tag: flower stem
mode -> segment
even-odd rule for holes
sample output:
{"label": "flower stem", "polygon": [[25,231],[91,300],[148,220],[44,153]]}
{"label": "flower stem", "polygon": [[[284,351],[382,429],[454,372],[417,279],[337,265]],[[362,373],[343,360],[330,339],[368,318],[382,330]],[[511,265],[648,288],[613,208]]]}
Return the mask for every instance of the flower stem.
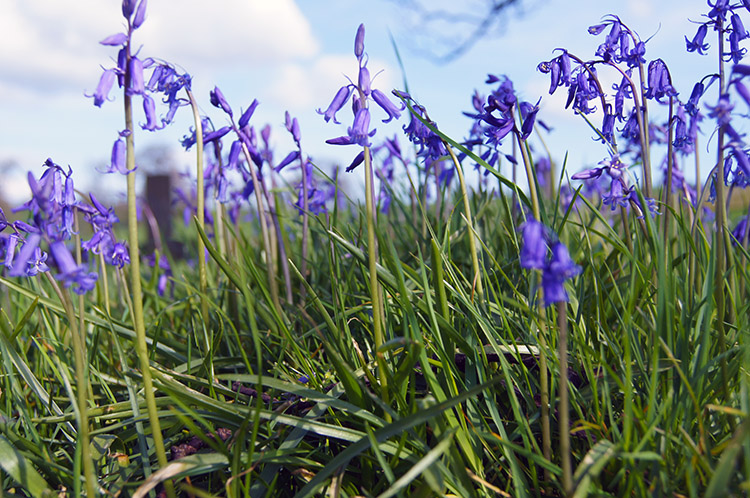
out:
{"label": "flower stem", "polygon": [[[722,387],[725,400],[728,400],[728,374],[726,358],[723,354],[726,350],[725,329],[726,308],[725,297],[725,279],[724,274],[726,265],[725,244],[726,216],[724,166],[724,143],[725,139],[724,126],[720,125],[718,131],[717,156],[717,165],[714,184],[715,184],[716,196],[715,204],[716,216],[715,250],[716,266],[714,277],[714,295],[717,311],[715,328],[717,332],[720,360],[720,368],[722,379]],[[719,61],[719,93],[720,99],[725,91],[725,75],[723,55],[724,41],[723,37],[724,31],[720,18],[717,22]]]}
{"label": "flower stem", "polygon": [[639,125],[641,138],[642,154],[642,161],[645,197],[652,198],[652,183],[650,157],[650,132],[649,128],[647,100],[645,96],[646,86],[644,85],[645,77],[643,62],[638,64],[639,70],[640,92],[642,105],[638,105],[637,92],[633,85],[633,97],[636,108],[636,115],[639,120]]}
{"label": "flower stem", "polygon": [[[146,402],[155,450],[159,467],[164,468],[168,465],[155,399],[146,338],[141,281],[136,190],[135,155],[134,143],[132,99],[128,92],[132,76],[129,69],[125,73],[124,98],[125,124],[128,131],[126,138],[126,163],[128,172],[127,180],[129,252],[131,276],[131,293],[133,305],[132,312],[136,336],[136,353],[138,357],[143,381],[144,394]],[[168,480],[165,484],[165,489],[170,498],[175,496],[172,481]],[[127,53],[128,69],[131,56],[129,42],[126,47]]]}
{"label": "flower stem", "polygon": [[[307,277],[307,264],[308,254],[309,232],[309,218],[308,183],[306,163],[303,157],[301,147],[299,147],[300,161],[302,176],[303,193],[302,218],[302,239],[300,273],[305,280]],[[300,283],[299,295],[300,297],[300,306],[304,308],[305,304],[305,296],[306,290],[304,283]]]}
{"label": "flower stem", "polygon": [[674,130],[672,126],[674,117],[674,98],[670,95],[669,102],[668,140],[667,161],[667,178],[664,186],[665,194],[664,232],[663,236],[666,244],[668,245],[669,229],[669,225],[671,213],[670,211],[672,200],[672,183],[674,162],[673,141]]}
{"label": "flower stem", "polygon": [[[539,335],[538,334],[539,350],[540,390],[542,441],[542,446],[543,456],[546,460],[551,462],[551,440],[550,409],[550,401],[549,382],[547,358],[546,325],[544,321],[540,320]],[[550,471],[545,468],[544,473],[545,481],[549,482],[550,478]]]}
{"label": "flower stem", "polygon": [[540,210],[537,190],[536,187],[536,183],[534,179],[534,175],[524,142],[522,141],[520,133],[514,132],[515,138],[516,136],[518,146],[520,150],[528,179],[529,190],[529,194],[531,198],[532,206],[532,211],[534,218],[538,221],[540,221]]}
{"label": "flower stem", "polygon": [[[202,124],[197,103],[190,89],[186,90],[190,102],[193,114],[196,138],[196,168],[197,184],[196,188],[197,206],[197,218],[200,228],[205,232],[205,207],[204,174],[203,162],[204,160],[204,148]],[[198,250],[199,286],[201,294],[201,311],[204,323],[208,325],[207,277],[207,272],[205,256],[205,245],[199,235],[198,237]]]}
{"label": "flower stem", "polygon": [[[65,310],[70,327],[75,364],[77,404],[77,443],[80,449],[87,496],[92,497],[96,496],[97,479],[91,453],[88,411],[88,385],[87,358],[85,337],[76,316],[72,301],[67,291],[61,290],[49,273],[43,273],[51,283],[54,290],[57,294]],[[83,317],[83,308],[79,307],[79,315]]]}
{"label": "flower stem", "polygon": [[[387,380],[387,368],[383,354],[379,350],[384,342],[382,319],[382,309],[380,289],[378,278],[377,264],[378,254],[377,240],[375,231],[376,213],[374,205],[374,187],[372,163],[370,149],[367,145],[364,149],[365,182],[368,252],[370,286],[373,316],[374,349],[378,366],[381,395],[384,402],[388,405],[389,399]],[[390,422],[390,415],[386,413],[386,419]]]}
{"label": "flower stem", "polygon": [[262,194],[263,187],[259,180],[250,152],[243,140],[241,144],[242,151],[247,163],[250,174],[253,182],[259,221],[266,254],[266,263],[268,284],[270,288],[271,297],[274,307],[281,312],[281,306],[279,300],[278,288],[273,267],[274,254],[270,236],[267,225],[266,213],[263,207]]}
{"label": "flower stem", "polygon": [[462,168],[455,154],[449,144],[444,141],[444,144],[453,162],[456,169],[461,187],[466,219],[473,270],[472,285],[476,287],[477,293],[480,297],[483,293],[482,278],[480,270],[474,230],[472,218],[470,201],[463,173]]}
{"label": "flower stem", "polygon": [[558,302],[557,305],[559,344],[558,345],[558,353],[560,366],[559,375],[559,405],[558,409],[559,413],[559,449],[563,474],[562,479],[563,488],[565,496],[572,496],[573,491],[572,470],[570,447],[569,409],[568,390],[567,327],[567,307],[565,302]]}

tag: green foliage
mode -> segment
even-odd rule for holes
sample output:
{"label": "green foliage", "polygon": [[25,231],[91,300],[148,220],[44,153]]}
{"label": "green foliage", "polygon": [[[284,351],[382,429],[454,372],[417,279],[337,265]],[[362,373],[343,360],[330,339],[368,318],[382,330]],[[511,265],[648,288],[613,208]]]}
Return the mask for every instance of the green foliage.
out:
{"label": "green foliage", "polygon": [[[1,281],[7,290],[1,323],[0,448],[5,489],[38,497],[52,489],[73,489],[76,467],[75,391],[87,388],[92,449],[102,493],[145,493],[164,479],[175,479],[178,491],[217,496],[310,496],[329,492],[341,496],[496,496],[537,496],[560,488],[559,454],[545,460],[541,442],[539,355],[548,358],[552,419],[556,418],[557,381],[555,309],[536,308],[535,279],[519,267],[518,217],[506,197],[478,191],[470,197],[482,260],[483,296],[474,293],[467,227],[456,210],[437,223],[432,212],[397,198],[389,215],[380,215],[377,230],[381,259],[377,275],[384,290],[385,338],[379,352],[386,360],[387,396],[382,392],[373,343],[367,253],[357,213],[342,209],[314,218],[308,276],[299,274],[299,243],[288,250],[293,274],[306,290],[306,299],[275,307],[267,287],[264,257],[258,252],[254,226],[226,224],[228,244],[224,255],[199,228],[211,257],[208,267],[208,317],[201,316],[201,296],[194,269],[175,260],[172,295],[157,293],[157,275],[144,275],[144,311],[157,404],[166,446],[178,457],[188,446],[199,451],[159,469],[152,451],[137,360],[131,344],[135,335],[126,300],[112,295],[108,314],[102,292],[83,309],[90,386],[75,385],[71,336],[64,310],[43,281]],[[685,206],[673,215],[677,225],[667,241],[652,227],[658,219],[630,219],[632,240],[623,240],[621,220],[611,224],[590,202],[560,214],[546,200],[545,215],[585,272],[570,284],[568,312],[572,452],[575,496],[598,495],[740,493],[744,486],[748,436],[746,419],[745,331],[749,330],[747,254],[738,251],[724,278],[733,283],[732,322],[726,324],[726,351],[720,354],[712,325],[714,313],[712,247],[700,224],[694,229],[686,220]],[[296,218],[283,220],[292,231],[301,230]],[[726,387],[720,371],[724,360],[729,375]],[[552,423],[552,449],[556,448],[557,431]]]}

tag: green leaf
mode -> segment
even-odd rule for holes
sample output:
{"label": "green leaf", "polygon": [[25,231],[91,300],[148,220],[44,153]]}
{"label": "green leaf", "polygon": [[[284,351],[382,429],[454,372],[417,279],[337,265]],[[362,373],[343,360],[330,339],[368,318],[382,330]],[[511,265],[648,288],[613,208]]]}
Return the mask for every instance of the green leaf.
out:
{"label": "green leaf", "polygon": [[51,489],[45,480],[27,460],[4,436],[0,435],[0,467],[9,475],[21,486],[34,497],[41,497],[45,496],[47,491]]}
{"label": "green leaf", "polygon": [[574,474],[574,498],[582,498],[588,495],[589,489],[592,479],[596,478],[609,461],[617,454],[617,447],[611,442],[607,440],[601,440],[594,445],[586,454],[578,466]]}
{"label": "green leaf", "polygon": [[151,475],[136,491],[133,495],[133,498],[143,498],[160,483],[166,480],[209,473],[229,466],[229,460],[227,456],[217,453],[200,453],[184,457],[172,462]]}
{"label": "green leaf", "polygon": [[[487,382],[479,385],[441,403],[403,418],[375,432],[375,438],[377,442],[382,443],[391,437],[436,417],[444,411],[457,405],[470,398],[479,394],[500,381],[502,377],[495,377]],[[298,492],[295,498],[305,498],[312,495],[323,484],[326,479],[337,471],[341,466],[345,465],[353,458],[369,448],[371,443],[366,435],[359,440],[342,451],[311,479],[303,489]]]}

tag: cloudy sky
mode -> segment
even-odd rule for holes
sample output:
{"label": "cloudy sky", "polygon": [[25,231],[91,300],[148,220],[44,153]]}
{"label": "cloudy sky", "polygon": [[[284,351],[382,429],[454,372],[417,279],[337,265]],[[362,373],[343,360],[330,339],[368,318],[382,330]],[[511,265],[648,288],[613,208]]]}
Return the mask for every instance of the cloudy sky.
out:
{"label": "cloudy sky", "polygon": [[[403,77],[391,43],[391,34],[403,58],[410,90],[444,131],[460,140],[470,122],[460,112],[469,108],[473,89],[484,91],[486,73],[509,75],[522,97],[533,102],[543,96],[540,116],[558,130],[547,139],[553,154],[560,161],[568,152],[570,168],[576,171],[605,157],[607,151],[593,143],[583,121],[563,109],[563,94],[548,96],[548,78],[534,70],[540,61],[549,59],[558,46],[589,59],[601,40],[588,35],[585,29],[610,13],[616,13],[645,39],[649,38],[647,58],[662,57],[670,67],[678,91],[686,96],[697,79],[713,70],[713,59],[685,53],[684,36],[696,32],[693,23],[707,10],[705,0],[526,0],[503,16],[502,26],[452,63],[437,64],[424,57],[425,50],[452,43],[451,26],[434,25],[431,31],[424,30],[413,11],[391,0],[150,0],[146,22],[134,37],[143,57],[162,58],[182,67],[193,76],[193,89],[204,111],[221,127],[224,117],[208,103],[208,91],[217,84],[234,108],[245,108],[256,97],[261,103],[252,121],[258,128],[271,122],[280,158],[292,147],[283,127],[284,110],[300,119],[304,149],[320,162],[346,162],[355,152],[352,148],[328,146],[322,141],[342,134],[342,129],[323,120],[314,109],[327,106],[337,89],[346,83],[345,75],[356,76],[356,61],[352,53],[354,33],[361,21],[367,28],[365,43],[372,75],[381,70],[373,85],[387,92],[394,87],[402,87]],[[106,165],[113,142],[123,125],[122,96],[112,91],[112,101],[97,109],[85,94],[94,91],[103,67],[110,67],[116,51],[97,42],[124,29],[119,0],[4,0],[0,9],[0,181],[5,196],[22,197],[27,169],[39,173],[46,157],[74,169],[78,186],[84,190],[105,186],[122,189],[123,180],[110,175],[104,183],[96,170]],[[179,152],[178,139],[186,133],[192,121],[189,109],[181,109],[175,123],[157,134],[137,130],[136,143],[140,149],[160,144],[172,148],[178,168],[187,168],[191,157]],[[476,12],[485,0],[422,2],[429,5]],[[394,134],[403,123],[382,124],[377,120],[378,135]]]}

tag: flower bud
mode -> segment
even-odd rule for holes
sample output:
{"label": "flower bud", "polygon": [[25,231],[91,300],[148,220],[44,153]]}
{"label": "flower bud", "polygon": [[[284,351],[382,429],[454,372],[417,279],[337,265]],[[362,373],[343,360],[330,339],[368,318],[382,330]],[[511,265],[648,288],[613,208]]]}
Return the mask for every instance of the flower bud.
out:
{"label": "flower bud", "polygon": [[362,59],[364,48],[364,39],[365,31],[364,24],[360,24],[358,28],[357,33],[355,39],[355,44],[354,51],[355,55],[358,59]]}

